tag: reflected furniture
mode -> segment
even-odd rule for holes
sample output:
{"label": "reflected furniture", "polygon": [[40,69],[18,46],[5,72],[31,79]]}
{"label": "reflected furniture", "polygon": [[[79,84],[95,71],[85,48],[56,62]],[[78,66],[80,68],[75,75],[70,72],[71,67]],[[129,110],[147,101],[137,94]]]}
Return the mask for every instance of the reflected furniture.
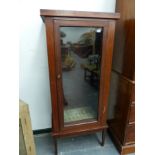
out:
{"label": "reflected furniture", "polygon": [[[72,136],[102,131],[102,140],[101,144],[104,145],[104,132],[107,127],[106,119],[107,111],[107,107],[109,92],[110,77],[111,71],[113,48],[115,28],[115,23],[118,18],[119,20],[120,14],[118,13],[108,13],[94,12],[74,11],[52,10],[47,10],[41,9],[40,14],[45,24],[46,30],[49,70],[50,85],[52,102],[52,135],[54,139],[55,149],[55,154],[59,153],[58,152],[57,147],[57,138],[67,136]],[[84,65],[88,63],[89,57],[92,55],[96,55],[100,57],[100,61],[98,65],[98,69],[100,74],[95,73],[95,70],[92,71],[98,76],[98,87],[93,87],[90,83],[85,80],[84,76],[84,72],[85,68]],[[68,69],[63,69],[64,64],[66,65]],[[61,33],[65,34],[62,38]],[[66,45],[68,48],[67,50]]]}
{"label": "reflected furniture", "polygon": [[112,82],[111,89],[113,89],[117,84],[117,90],[115,94],[117,96],[116,101],[114,113],[114,117],[110,120],[109,121],[108,126],[109,124],[109,132],[117,148],[121,155],[131,153],[135,151],[135,0],[126,1],[122,0],[117,0],[116,5],[116,11],[118,11],[121,13],[121,17],[119,21],[117,22],[116,27],[115,41],[114,48],[113,63],[112,67],[113,75],[112,79],[117,82]]}
{"label": "reflected furniture", "polygon": [[96,86],[95,85],[98,87],[99,83],[100,75],[100,58],[96,55],[90,55],[90,58],[88,58],[88,63],[84,64],[82,64],[82,66],[84,70],[84,79],[89,81],[91,84],[92,85]]}

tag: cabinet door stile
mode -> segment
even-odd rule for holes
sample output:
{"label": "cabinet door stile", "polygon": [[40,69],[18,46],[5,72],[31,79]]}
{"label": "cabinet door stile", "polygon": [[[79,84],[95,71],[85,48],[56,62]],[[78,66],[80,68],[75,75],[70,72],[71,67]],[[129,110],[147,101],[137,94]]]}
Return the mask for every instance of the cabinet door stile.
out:
{"label": "cabinet door stile", "polygon": [[49,71],[50,85],[52,100],[52,120],[56,120],[54,121],[52,121],[52,126],[53,124],[52,128],[54,132],[58,132],[59,130],[59,117],[58,113],[59,113],[57,102],[58,104],[57,97],[57,92],[56,75],[55,77],[56,69],[55,53],[54,38],[54,24],[52,18],[48,17],[49,18],[45,18],[46,34],[47,43],[48,53],[48,57]]}

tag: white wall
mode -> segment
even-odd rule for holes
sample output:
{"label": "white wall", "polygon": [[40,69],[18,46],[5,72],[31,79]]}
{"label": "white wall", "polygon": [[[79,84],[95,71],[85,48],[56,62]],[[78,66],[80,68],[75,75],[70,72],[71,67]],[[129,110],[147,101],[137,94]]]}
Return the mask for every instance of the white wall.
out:
{"label": "white wall", "polygon": [[74,10],[89,11],[110,12],[114,12],[115,8],[115,0],[97,0],[93,1],[89,0],[77,0],[79,1],[68,0],[21,0],[20,11],[19,10],[20,20],[20,71],[19,75],[20,81],[19,80],[20,87],[19,94],[20,98],[29,104],[30,113],[32,122],[32,126],[33,130],[42,129],[51,127],[51,102],[49,84],[48,72],[47,53],[45,27],[40,17],[40,9],[53,9]]}

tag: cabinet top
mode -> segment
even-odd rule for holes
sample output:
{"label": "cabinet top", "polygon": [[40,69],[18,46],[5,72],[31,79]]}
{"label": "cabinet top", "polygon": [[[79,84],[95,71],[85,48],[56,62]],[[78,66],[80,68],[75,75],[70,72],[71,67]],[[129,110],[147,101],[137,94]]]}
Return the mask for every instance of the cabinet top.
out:
{"label": "cabinet top", "polygon": [[52,10],[40,9],[40,13],[41,17],[62,17],[77,18],[90,18],[105,19],[115,19],[115,20],[120,18],[120,13],[110,13],[98,12],[94,12],[78,11],[62,10]]}

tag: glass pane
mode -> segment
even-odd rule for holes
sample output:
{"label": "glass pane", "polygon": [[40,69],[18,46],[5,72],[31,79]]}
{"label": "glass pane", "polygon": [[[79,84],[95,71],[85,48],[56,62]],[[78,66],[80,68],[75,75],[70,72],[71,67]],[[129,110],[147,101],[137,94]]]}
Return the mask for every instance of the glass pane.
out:
{"label": "glass pane", "polygon": [[98,106],[99,90],[100,74],[102,43],[102,39],[103,29],[98,27],[60,27],[61,49],[62,73],[63,92],[64,108],[64,125],[70,124],[97,120],[98,116]]}

